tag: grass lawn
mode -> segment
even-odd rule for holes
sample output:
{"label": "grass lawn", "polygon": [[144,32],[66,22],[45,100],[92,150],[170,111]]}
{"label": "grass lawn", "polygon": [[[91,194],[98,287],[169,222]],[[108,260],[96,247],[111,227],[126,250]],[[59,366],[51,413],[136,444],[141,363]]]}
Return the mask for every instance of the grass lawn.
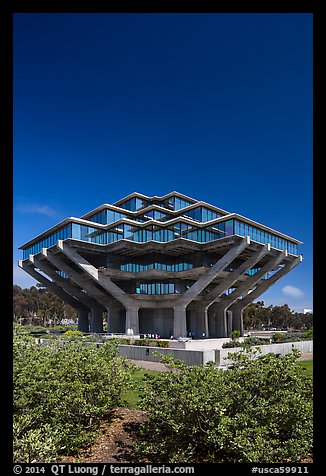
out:
{"label": "grass lawn", "polygon": [[139,399],[141,394],[141,390],[142,384],[145,379],[145,375],[156,375],[160,371],[148,370],[140,368],[132,373],[132,380],[130,385],[128,389],[124,392],[123,397],[123,402],[126,407],[132,409],[139,409]]}
{"label": "grass lawn", "polygon": [[297,364],[298,365],[305,370],[308,376],[312,378],[313,376],[313,360],[304,360],[302,361],[298,361]]}

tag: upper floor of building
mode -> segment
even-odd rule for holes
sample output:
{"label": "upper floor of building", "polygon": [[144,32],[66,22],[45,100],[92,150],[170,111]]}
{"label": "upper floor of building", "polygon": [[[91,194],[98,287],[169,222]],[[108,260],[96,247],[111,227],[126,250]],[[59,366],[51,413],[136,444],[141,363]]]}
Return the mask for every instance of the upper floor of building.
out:
{"label": "upper floor of building", "polygon": [[244,236],[249,236],[251,240],[263,244],[269,243],[271,247],[280,250],[286,250],[289,254],[298,255],[298,247],[302,242],[238,214],[228,212],[208,203],[191,198],[178,192],[172,192],[161,197],[155,196],[149,197],[135,192],[112,204],[104,204],[79,218],[69,217],[48,230],[32,239],[20,247],[23,251],[23,259],[27,259],[30,254],[37,254],[44,248],[48,248],[55,245],[58,240],[72,239],[99,245],[108,245],[119,240],[125,240],[143,243],[151,241],[164,242],[180,239],[190,240],[201,243],[209,242],[233,235]]}

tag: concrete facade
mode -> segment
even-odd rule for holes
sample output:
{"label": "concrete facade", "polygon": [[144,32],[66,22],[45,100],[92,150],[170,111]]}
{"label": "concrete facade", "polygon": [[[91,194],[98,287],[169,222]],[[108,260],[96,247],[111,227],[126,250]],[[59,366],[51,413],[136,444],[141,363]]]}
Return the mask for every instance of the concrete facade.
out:
{"label": "concrete facade", "polygon": [[192,336],[196,339],[228,337],[235,328],[243,332],[243,309],[287,273],[300,263],[302,259],[297,250],[299,241],[246,218],[175,192],[162,197],[147,197],[136,192],[112,205],[105,204],[80,218],[68,218],[22,246],[24,259],[19,261],[19,266],[77,310],[79,330],[97,333],[103,331],[103,322],[106,318],[109,333],[123,333],[130,336],[157,332],[163,338]]}

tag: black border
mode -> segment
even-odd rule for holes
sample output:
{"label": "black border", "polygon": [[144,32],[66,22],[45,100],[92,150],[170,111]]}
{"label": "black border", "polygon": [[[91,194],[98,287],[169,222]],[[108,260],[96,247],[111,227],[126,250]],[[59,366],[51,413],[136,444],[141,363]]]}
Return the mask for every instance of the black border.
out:
{"label": "black border", "polygon": [[[111,1],[99,0],[79,2],[70,0],[16,1],[7,0],[1,3],[0,18],[1,111],[2,137],[0,142],[2,150],[2,158],[1,177],[3,181],[0,188],[2,195],[2,219],[5,226],[0,234],[4,242],[2,246],[2,264],[5,268],[2,273],[5,283],[3,296],[9,299],[2,299],[2,329],[3,341],[1,347],[1,354],[2,369],[7,369],[2,374],[2,395],[5,399],[6,408],[3,417],[8,437],[2,440],[1,448],[4,454],[1,461],[9,470],[7,474],[12,474],[12,324],[11,320],[12,306],[12,255],[3,250],[12,249],[13,233],[13,146],[12,142],[13,114],[13,15],[17,13],[196,13],[312,13],[314,32],[313,36],[314,44],[313,58],[314,62],[313,101],[314,115],[313,136],[313,167],[314,187],[313,191],[314,211],[314,252],[313,256],[314,274],[314,291],[313,295],[315,320],[314,357],[314,436],[315,450],[314,463],[308,465],[310,475],[322,463],[321,446],[322,425],[321,421],[322,409],[322,375],[324,371],[321,352],[323,335],[322,326],[326,318],[321,311],[323,307],[321,284],[322,280],[317,277],[322,274],[321,252],[317,253],[321,247],[322,233],[321,224],[323,196],[321,192],[323,172],[321,156],[321,91],[326,82],[321,70],[323,62],[321,49],[323,28],[321,6],[323,0],[308,1],[302,0],[264,0],[256,1],[234,0],[185,2],[185,1],[131,1],[120,0]],[[224,474],[236,470],[238,474],[251,474],[251,467],[278,467],[282,465],[241,464],[236,463],[231,465],[194,465],[196,473],[203,469]],[[300,466],[290,462],[288,466]],[[25,179],[31,180],[32,176]]]}

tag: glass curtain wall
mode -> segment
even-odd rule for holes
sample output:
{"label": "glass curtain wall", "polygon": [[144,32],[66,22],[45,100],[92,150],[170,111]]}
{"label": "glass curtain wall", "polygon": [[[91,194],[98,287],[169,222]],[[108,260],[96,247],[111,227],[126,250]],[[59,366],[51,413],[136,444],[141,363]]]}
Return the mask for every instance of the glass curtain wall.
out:
{"label": "glass curtain wall", "polygon": [[[53,233],[48,235],[38,242],[23,250],[23,255],[24,259],[28,258],[29,254],[35,254],[41,251],[42,248],[48,248],[56,244],[58,240],[64,240],[70,238],[83,241],[105,245],[123,239],[129,240],[141,243],[151,241],[164,242],[168,242],[179,238],[183,238],[197,242],[208,242],[232,235],[249,236],[252,240],[263,244],[270,243],[271,247],[281,250],[286,250],[293,255],[298,255],[298,246],[294,243],[271,233],[266,232],[256,227],[247,224],[238,220],[227,220],[202,228],[181,222],[178,222],[173,225],[166,227],[151,224],[145,227],[139,227],[132,225],[122,223],[113,227],[108,230],[104,230],[76,223],[71,223],[58,229]],[[98,220],[110,219],[110,211],[106,210],[106,214],[101,212],[98,217]],[[114,222],[117,218],[117,215],[111,215]]]}

